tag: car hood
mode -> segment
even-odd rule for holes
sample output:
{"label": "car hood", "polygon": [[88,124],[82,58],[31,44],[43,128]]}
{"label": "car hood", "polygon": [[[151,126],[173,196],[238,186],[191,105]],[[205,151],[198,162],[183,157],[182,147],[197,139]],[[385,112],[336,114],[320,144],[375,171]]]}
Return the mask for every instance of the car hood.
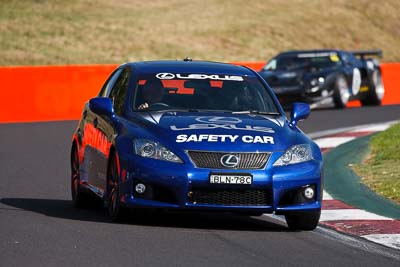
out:
{"label": "car hood", "polygon": [[329,67],[331,68],[317,69],[312,70],[310,69],[299,69],[284,71],[263,71],[259,73],[266,81],[271,87],[278,86],[292,86],[300,84],[308,81],[314,78],[319,77],[324,77],[328,74],[338,69],[336,67]]}
{"label": "car hood", "polygon": [[276,86],[274,85],[285,86],[295,85],[297,84],[301,81],[305,73],[305,70],[299,70],[295,71],[264,71],[260,73],[260,74],[266,81],[270,86]]}
{"label": "car hood", "polygon": [[158,141],[168,147],[173,147],[184,150],[223,151],[281,151],[287,149],[289,144],[298,142],[303,136],[296,127],[293,128],[287,125],[285,116],[275,116],[244,114],[238,114],[210,112],[142,112],[135,116],[134,122],[141,124],[140,129],[145,129],[143,135],[148,138]]}

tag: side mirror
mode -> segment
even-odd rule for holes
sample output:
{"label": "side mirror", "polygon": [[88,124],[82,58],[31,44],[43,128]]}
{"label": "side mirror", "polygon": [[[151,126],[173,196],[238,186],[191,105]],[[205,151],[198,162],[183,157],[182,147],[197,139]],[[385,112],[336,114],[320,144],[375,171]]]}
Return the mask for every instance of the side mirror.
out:
{"label": "side mirror", "polygon": [[102,97],[97,97],[89,100],[89,107],[93,112],[98,114],[99,115],[104,115],[108,117],[111,117],[114,113],[114,111],[111,99],[110,98]]}
{"label": "side mirror", "polygon": [[302,103],[294,103],[292,104],[291,115],[291,119],[290,123],[294,126],[296,126],[298,121],[300,121],[305,119],[309,116],[310,112],[310,107],[308,104]]}

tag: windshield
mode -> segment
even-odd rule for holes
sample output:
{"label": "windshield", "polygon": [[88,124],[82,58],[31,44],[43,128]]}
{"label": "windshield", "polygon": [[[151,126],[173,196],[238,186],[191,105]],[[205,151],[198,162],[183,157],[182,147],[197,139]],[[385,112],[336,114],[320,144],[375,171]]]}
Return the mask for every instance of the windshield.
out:
{"label": "windshield", "polygon": [[337,66],[341,64],[339,57],[335,54],[326,55],[322,56],[316,56],[312,55],[308,56],[308,54],[301,54],[294,56],[284,56],[271,60],[264,68],[264,70],[272,70],[270,71],[279,70],[283,71],[288,70],[292,70],[302,68],[311,68],[320,69]]}
{"label": "windshield", "polygon": [[241,111],[255,111],[280,114],[273,99],[264,86],[256,77],[234,76],[210,74],[183,74],[161,73],[150,74],[140,75],[136,87],[136,91],[132,102],[133,110],[142,111],[174,110],[179,109],[187,110],[228,111],[234,112]]}

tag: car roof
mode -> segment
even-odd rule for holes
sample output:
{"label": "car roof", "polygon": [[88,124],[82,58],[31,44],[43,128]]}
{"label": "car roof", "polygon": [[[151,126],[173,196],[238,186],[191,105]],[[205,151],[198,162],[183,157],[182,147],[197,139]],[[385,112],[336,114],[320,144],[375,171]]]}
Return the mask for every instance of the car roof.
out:
{"label": "car roof", "polygon": [[235,75],[240,75],[255,76],[254,72],[247,68],[248,67],[234,65],[226,63],[205,61],[195,61],[167,60],[161,60],[157,61],[132,62],[124,64],[130,66],[137,72],[146,74],[147,73],[165,72],[178,73],[194,73]]}
{"label": "car roof", "polygon": [[301,54],[321,54],[328,53],[339,54],[344,51],[333,49],[318,49],[316,50],[292,50],[283,52],[277,55],[276,57],[285,56],[295,56]]}

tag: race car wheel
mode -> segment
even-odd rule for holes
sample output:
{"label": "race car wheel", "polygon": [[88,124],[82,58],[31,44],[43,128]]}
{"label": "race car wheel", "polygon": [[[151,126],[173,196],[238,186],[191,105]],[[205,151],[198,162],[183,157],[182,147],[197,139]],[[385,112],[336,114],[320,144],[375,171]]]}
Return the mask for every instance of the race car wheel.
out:
{"label": "race car wheel", "polygon": [[118,222],[122,220],[126,217],[126,209],[121,202],[120,190],[119,185],[118,172],[117,161],[115,156],[111,156],[109,162],[107,178],[107,203],[108,213],[113,222]]}
{"label": "race car wheel", "polygon": [[79,163],[78,152],[75,144],[72,149],[71,158],[71,191],[73,206],[76,207],[82,207],[85,202],[87,201],[88,195],[84,192],[82,192],[82,190],[80,186],[80,176]]}
{"label": "race car wheel", "polygon": [[292,230],[302,230],[309,231],[314,230],[317,226],[319,221],[320,215],[320,211],[316,211],[318,212],[312,212],[301,214],[289,214],[285,215],[285,217],[288,227]]}
{"label": "race car wheel", "polygon": [[334,86],[334,92],[333,96],[334,102],[336,108],[345,108],[348,101],[350,97],[350,93],[348,84],[346,79],[344,75],[339,75],[336,80]]}
{"label": "race car wheel", "polygon": [[367,105],[380,105],[382,101],[385,92],[384,87],[382,80],[382,76],[380,70],[376,69],[372,74],[369,82],[369,86],[367,94],[365,98],[361,99],[361,102],[363,106]]}

